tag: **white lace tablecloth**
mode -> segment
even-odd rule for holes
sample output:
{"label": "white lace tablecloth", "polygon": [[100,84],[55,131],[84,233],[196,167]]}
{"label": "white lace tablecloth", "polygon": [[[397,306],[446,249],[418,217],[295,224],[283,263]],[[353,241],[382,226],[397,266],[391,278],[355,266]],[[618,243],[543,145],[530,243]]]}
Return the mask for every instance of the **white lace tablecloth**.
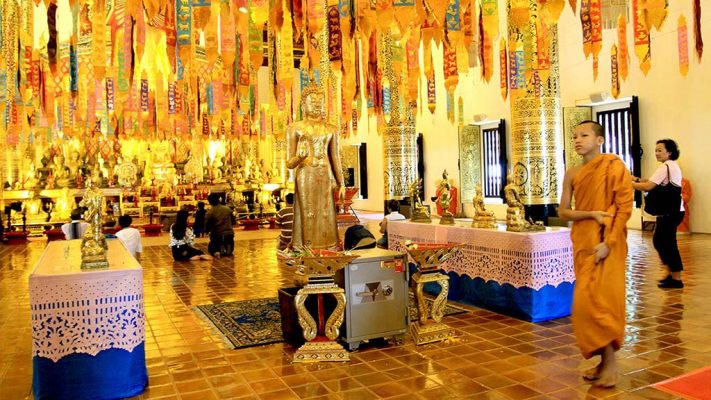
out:
{"label": "white lace tablecloth", "polygon": [[442,269],[460,275],[468,275],[471,279],[479,277],[488,282],[492,280],[501,284],[508,283],[517,288],[526,287],[538,290],[547,285],[555,287],[564,282],[574,282],[572,243],[570,239],[570,230],[566,228],[547,228],[547,232],[525,233],[505,231],[505,226],[501,226],[500,230],[471,228],[467,226],[452,226],[391,221],[388,225],[388,235],[390,249],[403,250],[400,243],[406,240],[431,243],[464,243],[462,250],[443,264]]}
{"label": "white lace tablecloth", "polygon": [[33,356],[46,357],[56,362],[64,356],[75,353],[85,353],[93,356],[103,350],[114,348],[130,351],[145,341],[142,268],[118,240],[109,240],[108,256],[109,269],[81,271],[80,266],[81,258],[79,248],[81,240],[49,242],[29,280],[33,343]]}

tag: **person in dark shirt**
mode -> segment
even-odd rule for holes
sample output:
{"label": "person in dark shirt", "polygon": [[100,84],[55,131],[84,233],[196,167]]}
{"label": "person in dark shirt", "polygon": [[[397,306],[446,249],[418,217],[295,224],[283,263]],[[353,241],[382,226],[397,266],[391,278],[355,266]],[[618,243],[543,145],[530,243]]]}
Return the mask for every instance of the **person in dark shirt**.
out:
{"label": "person in dark shirt", "polygon": [[205,232],[205,223],[206,213],[205,204],[202,200],[197,203],[197,209],[194,214],[193,231],[196,237],[200,237],[204,236]]}
{"label": "person in dark shirt", "polygon": [[207,211],[205,219],[205,229],[209,234],[210,240],[208,246],[208,251],[212,256],[217,257],[231,255],[234,249],[234,235],[232,219],[232,210],[227,206],[220,204],[220,196],[216,194],[209,194],[208,201],[211,207],[209,211]]}
{"label": "person in dark shirt", "polygon": [[294,211],[293,209],[294,195],[293,193],[289,193],[285,196],[286,206],[277,212],[277,223],[281,228],[281,233],[279,238],[278,249],[283,250],[290,246],[292,238],[292,231]]}

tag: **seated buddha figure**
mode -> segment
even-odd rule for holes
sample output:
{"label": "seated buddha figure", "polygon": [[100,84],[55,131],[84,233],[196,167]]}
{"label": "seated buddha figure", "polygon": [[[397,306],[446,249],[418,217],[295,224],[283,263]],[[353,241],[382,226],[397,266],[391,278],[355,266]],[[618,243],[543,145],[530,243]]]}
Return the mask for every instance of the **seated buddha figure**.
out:
{"label": "seated buddha figure", "polygon": [[69,186],[69,178],[70,173],[69,168],[65,165],[65,161],[64,157],[61,153],[54,156],[54,164],[53,173],[56,185],[61,188]]}
{"label": "seated buddha figure", "polygon": [[475,195],[473,199],[474,215],[473,221],[471,226],[475,228],[497,228],[496,220],[492,211],[487,211],[485,205],[481,185],[477,184],[475,188]]}

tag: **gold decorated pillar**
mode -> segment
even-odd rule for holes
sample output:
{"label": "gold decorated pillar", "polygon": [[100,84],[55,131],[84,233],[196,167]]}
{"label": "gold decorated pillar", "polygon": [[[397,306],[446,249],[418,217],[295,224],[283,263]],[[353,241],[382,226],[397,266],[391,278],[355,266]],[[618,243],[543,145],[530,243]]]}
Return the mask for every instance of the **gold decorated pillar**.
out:
{"label": "gold decorated pillar", "polygon": [[560,13],[549,4],[557,4],[559,0],[552,1],[542,7],[538,0],[508,0],[508,17],[509,73],[511,117],[511,173],[527,211],[535,219],[545,219],[548,215],[548,205],[556,204],[559,200],[564,169],[563,158],[562,112],[560,102],[557,19]]}
{"label": "gold decorated pillar", "polygon": [[387,81],[382,91],[390,93],[383,102],[383,111],[385,124],[382,128],[383,152],[383,159],[385,200],[402,200],[409,197],[409,186],[417,180],[417,165],[418,159],[417,138],[413,113],[409,104],[404,104],[399,93],[399,89],[402,79],[394,70],[392,61],[393,37],[389,34],[384,34],[381,40],[381,60],[385,61],[383,67],[383,75]]}

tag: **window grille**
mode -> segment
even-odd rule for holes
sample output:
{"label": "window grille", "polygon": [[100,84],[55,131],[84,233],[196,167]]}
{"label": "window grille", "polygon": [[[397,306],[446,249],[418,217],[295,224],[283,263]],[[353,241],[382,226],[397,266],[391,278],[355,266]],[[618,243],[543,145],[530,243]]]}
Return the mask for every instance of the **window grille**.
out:
{"label": "window grille", "polygon": [[483,129],[483,153],[484,175],[484,182],[482,189],[485,197],[501,197],[502,190],[505,177],[503,174],[505,170],[505,165],[502,166],[502,160],[506,160],[502,155],[502,148],[505,144],[500,132],[500,128]]}

